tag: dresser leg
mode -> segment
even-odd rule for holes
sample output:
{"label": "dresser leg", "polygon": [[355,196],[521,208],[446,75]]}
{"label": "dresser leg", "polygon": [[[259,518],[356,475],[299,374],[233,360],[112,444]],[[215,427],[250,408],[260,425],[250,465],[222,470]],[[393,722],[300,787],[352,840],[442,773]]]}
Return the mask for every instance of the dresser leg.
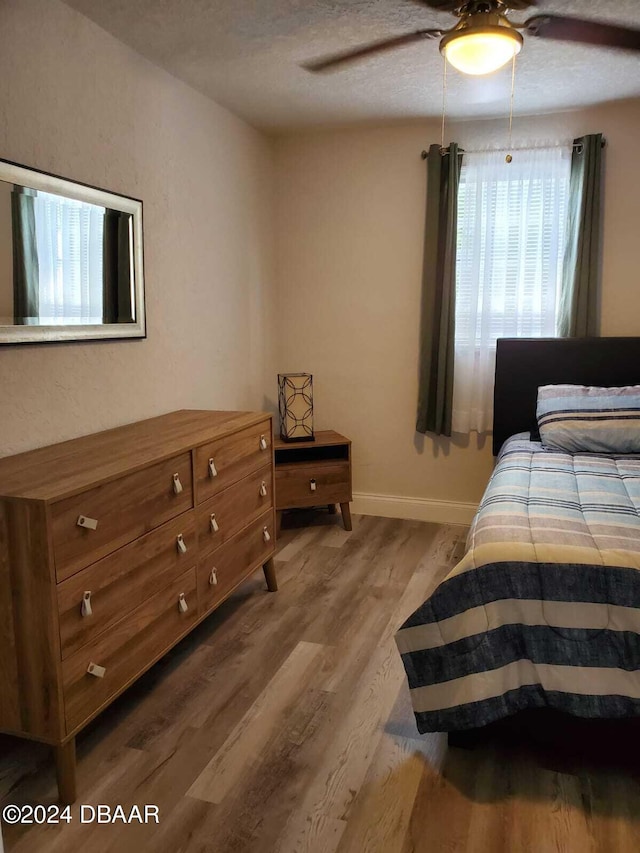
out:
{"label": "dresser leg", "polygon": [[340,504],[342,515],[344,528],[348,531],[352,531],[352,524],[350,508],[350,504],[347,502]]}
{"label": "dresser leg", "polygon": [[54,746],[54,750],[59,798],[62,805],[71,805],[76,799],[76,759],[75,738],[73,738],[65,744],[60,746]]}
{"label": "dresser leg", "polygon": [[274,592],[278,590],[278,586],[274,562],[273,558],[269,558],[263,566],[263,569],[268,589],[270,592]]}

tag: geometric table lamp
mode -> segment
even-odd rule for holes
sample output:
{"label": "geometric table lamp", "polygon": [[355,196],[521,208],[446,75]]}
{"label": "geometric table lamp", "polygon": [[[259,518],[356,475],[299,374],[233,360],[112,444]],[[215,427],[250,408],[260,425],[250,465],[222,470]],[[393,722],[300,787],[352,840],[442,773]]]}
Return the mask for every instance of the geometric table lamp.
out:
{"label": "geometric table lamp", "polygon": [[280,426],[280,435],[283,441],[314,441],[313,424],[313,394],[312,375],[305,373],[278,374]]}

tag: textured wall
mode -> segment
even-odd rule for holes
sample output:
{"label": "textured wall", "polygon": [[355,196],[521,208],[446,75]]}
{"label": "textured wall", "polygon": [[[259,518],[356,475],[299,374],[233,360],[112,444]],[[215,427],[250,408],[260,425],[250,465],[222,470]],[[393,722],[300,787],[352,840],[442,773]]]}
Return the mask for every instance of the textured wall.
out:
{"label": "textured wall", "polygon": [[[286,333],[278,359],[279,369],[313,372],[318,427],[332,426],[354,439],[354,487],[357,492],[473,503],[480,498],[492,466],[490,440],[460,437],[450,441],[418,436],[414,432],[417,389],[420,289],[424,213],[425,167],[419,152],[441,136],[439,125],[433,123],[412,126],[328,131],[280,138],[277,148],[277,264],[280,293],[279,310]],[[518,140],[549,142],[568,140],[582,133],[603,131],[607,137],[605,194],[603,334],[640,335],[640,298],[637,281],[637,237],[640,220],[640,171],[634,167],[640,121],[640,100],[585,111],[516,120],[515,131]],[[506,122],[474,122],[451,128],[451,137],[469,149],[506,141]]]}
{"label": "textured wall", "polygon": [[5,0],[0,5],[0,156],[144,200],[144,213],[148,338],[144,341],[0,348],[0,456],[181,407],[228,408],[262,408],[267,380],[273,385],[272,204],[272,150],[264,137],[227,112],[128,49],[90,21],[57,0]]}

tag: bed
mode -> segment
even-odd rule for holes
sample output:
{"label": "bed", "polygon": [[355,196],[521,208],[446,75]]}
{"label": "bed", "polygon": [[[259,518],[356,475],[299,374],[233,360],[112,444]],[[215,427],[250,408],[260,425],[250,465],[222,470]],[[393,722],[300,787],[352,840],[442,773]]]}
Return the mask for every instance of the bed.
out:
{"label": "bed", "polygon": [[640,456],[631,454],[570,453],[546,449],[532,438],[538,386],[563,384],[613,386],[640,385],[640,338],[605,338],[597,339],[505,339],[498,341],[494,406],[494,450],[498,461],[471,527],[465,556],[421,607],[402,626],[396,636],[409,684],[419,732],[471,730],[528,709],[551,708],[584,718],[640,717]]}

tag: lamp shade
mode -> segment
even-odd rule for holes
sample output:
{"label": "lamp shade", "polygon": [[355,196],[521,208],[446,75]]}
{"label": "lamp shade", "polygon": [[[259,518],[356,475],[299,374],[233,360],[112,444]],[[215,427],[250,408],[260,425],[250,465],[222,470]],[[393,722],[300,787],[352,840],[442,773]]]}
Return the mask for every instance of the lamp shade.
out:
{"label": "lamp shade", "polygon": [[520,52],[523,42],[522,36],[507,20],[503,15],[481,13],[466,17],[458,27],[444,36],[440,43],[440,50],[448,62],[461,72],[471,75],[482,75],[491,73],[502,67]]}
{"label": "lamp shade", "polygon": [[313,378],[311,374],[305,373],[278,374],[280,429],[280,438],[285,441],[314,441],[313,420]]}

